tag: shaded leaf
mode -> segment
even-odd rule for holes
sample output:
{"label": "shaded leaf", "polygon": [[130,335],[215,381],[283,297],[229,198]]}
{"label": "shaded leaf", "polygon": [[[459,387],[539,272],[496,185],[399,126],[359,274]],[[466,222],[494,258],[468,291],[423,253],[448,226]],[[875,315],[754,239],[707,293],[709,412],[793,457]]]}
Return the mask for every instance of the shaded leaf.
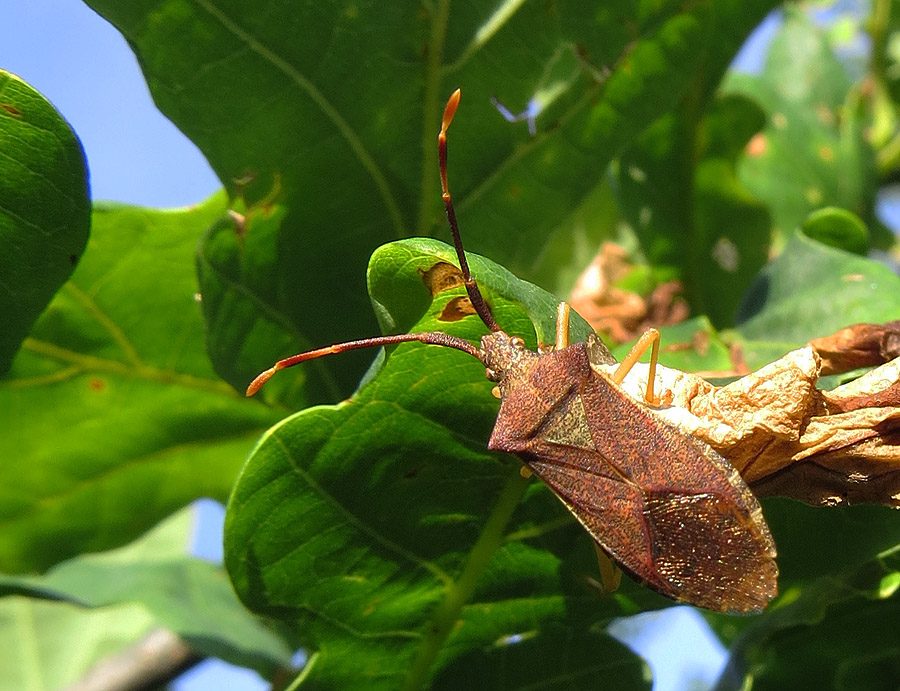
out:
{"label": "shaded leaf", "polygon": [[524,689],[535,684],[535,660],[539,660],[545,672],[539,683],[544,689],[593,689],[611,682],[619,689],[650,689],[651,673],[645,662],[629,654],[625,646],[606,634],[589,634],[573,637],[570,631],[560,628],[548,627],[544,631],[537,633],[531,632],[498,640],[482,649],[471,651],[461,656],[439,674],[431,687],[437,690],[472,689]]}
{"label": "shaded leaf", "polygon": [[[624,211],[660,280],[680,280],[694,313],[708,315],[719,327],[731,325],[740,297],[766,259],[769,224],[768,210],[736,179],[737,158],[746,142],[762,124],[763,114],[750,99],[728,95],[710,102],[700,116],[696,100],[687,101],[681,109],[656,121],[621,158],[617,177]],[[695,85],[695,99],[710,98],[706,81]]]}
{"label": "shaded leaf", "polygon": [[[724,673],[716,687],[717,691],[744,688],[746,674],[752,677],[753,689],[826,688],[843,690],[858,689],[895,689],[900,677],[896,662],[896,653],[900,642],[894,625],[900,603],[892,588],[879,593],[879,583],[886,583],[896,574],[883,569],[870,570],[863,582],[857,577],[855,583],[845,585],[835,580],[824,580],[807,590],[796,600],[766,619],[758,621],[740,636]],[[860,587],[868,586],[868,592]]]}
{"label": "shaded leaf", "polygon": [[54,294],[73,272],[87,241],[90,225],[90,206],[86,165],[80,143],[68,124],[46,99],[18,77],[0,69],[0,169],[0,309],[3,315],[3,327],[0,331],[0,375],[7,371],[20,344]]}
{"label": "shaded leaf", "polygon": [[272,411],[243,398],[214,375],[206,358],[193,269],[193,248],[203,229],[224,211],[220,195],[191,210],[171,212],[112,206],[95,211],[93,236],[78,269],[41,317],[0,387],[0,454],[4,459],[0,473],[0,567],[9,572],[40,570],[78,553],[108,548],[127,542],[175,510],[203,495],[225,500],[242,459],[262,429],[278,418]]}
{"label": "shaded leaf", "polygon": [[[218,657],[231,663],[254,668],[269,676],[277,666],[290,666],[291,651],[284,642],[246,611],[236,598],[222,567],[188,556],[186,552],[192,522],[190,510],[183,510],[129,545],[111,552],[82,556],[59,564],[45,575],[36,577],[0,577],[0,595],[13,594],[66,601],[86,608],[102,608],[139,602],[157,624],[181,636],[197,653]],[[60,648],[67,644],[60,640]]]}
{"label": "shaded leaf", "polygon": [[[768,113],[768,125],[750,144],[739,168],[740,181],[771,208],[774,242],[780,249],[789,239],[791,234],[812,211],[827,206],[843,208],[873,224],[876,177],[873,151],[865,138],[860,114],[852,107],[843,107],[851,86],[843,67],[837,59],[824,31],[818,27],[799,9],[787,9],[785,20],[769,51],[763,73],[757,77],[733,72],[723,86],[727,91],[745,94],[759,102]],[[877,241],[881,244],[889,241],[882,233]]]}
{"label": "shaded leaf", "polygon": [[93,665],[109,655],[120,652],[149,632],[155,625],[154,619],[141,605],[121,605],[89,611],[71,604],[51,602],[16,596],[0,599],[0,643],[2,647],[0,671],[0,688],[27,691],[43,691],[47,689],[64,689],[80,680]]}

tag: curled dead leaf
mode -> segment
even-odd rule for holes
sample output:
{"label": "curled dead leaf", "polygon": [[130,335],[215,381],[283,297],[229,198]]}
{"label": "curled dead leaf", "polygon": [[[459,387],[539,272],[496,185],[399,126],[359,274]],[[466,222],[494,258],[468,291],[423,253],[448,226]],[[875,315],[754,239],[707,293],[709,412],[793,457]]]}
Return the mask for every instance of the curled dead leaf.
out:
{"label": "curled dead leaf", "polygon": [[[815,505],[868,502],[900,507],[900,358],[887,362],[857,379],[827,392],[816,388],[822,369],[822,356],[812,345],[793,351],[765,367],[718,388],[699,376],[659,366],[656,383],[666,404],[655,411],[669,423],[703,441],[734,465],[755,492],[763,496],[786,496]],[[647,365],[636,365],[621,386],[638,401],[646,388]],[[858,367],[859,356],[841,357],[838,343],[845,335],[818,340],[829,345],[830,362]],[[881,329],[851,329],[850,334],[865,334],[865,342],[885,342],[881,336],[873,337],[873,333],[893,333],[894,326],[886,325]],[[860,338],[850,341],[850,350],[858,350]],[[879,346],[880,358],[891,351]],[[616,365],[600,367],[610,374]]]}
{"label": "curled dead leaf", "polygon": [[822,375],[845,372],[858,368],[877,365],[900,356],[900,320],[881,324],[858,324],[844,328],[831,335],[811,341],[810,345],[816,349],[823,361]]}
{"label": "curled dead leaf", "polygon": [[651,326],[669,325],[681,322],[689,316],[687,304],[680,296],[682,288],[680,282],[672,281],[658,285],[648,296],[644,297],[634,292],[617,287],[617,283],[627,276],[634,268],[625,249],[613,243],[603,243],[595,258],[579,277],[567,302],[598,332],[605,335],[612,342],[623,343],[632,339]]}

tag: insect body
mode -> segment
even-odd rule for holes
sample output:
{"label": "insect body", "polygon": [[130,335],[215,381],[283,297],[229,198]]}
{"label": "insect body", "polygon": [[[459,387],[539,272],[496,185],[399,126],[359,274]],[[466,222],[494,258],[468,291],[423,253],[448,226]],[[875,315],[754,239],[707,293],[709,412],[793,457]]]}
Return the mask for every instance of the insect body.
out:
{"label": "insect body", "polygon": [[[758,503],[735,469],[705,444],[661,420],[650,407],[632,400],[618,385],[640,352],[631,354],[611,377],[597,369],[612,359],[596,337],[585,343],[568,344],[568,305],[560,305],[555,348],[549,353],[530,352],[519,339],[500,330],[469,271],[446,179],[446,133],[459,101],[459,90],[449,100],[438,139],[443,197],[465,284],[474,309],[490,331],[477,346],[441,331],[377,337],[335,345],[286,358],[257,377],[247,390],[250,396],[277,370],[320,356],[359,348],[413,341],[456,348],[478,358],[485,366],[488,378],[498,383],[501,406],[488,448],[516,454],[561,500],[604,551],[615,559],[624,569],[664,596],[714,610],[743,612],[761,609],[776,594],[777,570],[774,544]],[[658,333],[643,340],[653,341],[654,349],[646,398],[652,402]]]}
{"label": "insect body", "polygon": [[627,570],[667,597],[715,610],[744,612],[760,609],[776,594],[777,571],[774,545],[757,501],[734,468],[708,446],[661,421],[652,411],[629,398],[608,376],[591,368],[594,344],[577,343],[541,356],[528,350],[499,331],[482,339],[483,360],[500,382],[501,406],[488,448],[516,454],[553,491],[608,554]]}

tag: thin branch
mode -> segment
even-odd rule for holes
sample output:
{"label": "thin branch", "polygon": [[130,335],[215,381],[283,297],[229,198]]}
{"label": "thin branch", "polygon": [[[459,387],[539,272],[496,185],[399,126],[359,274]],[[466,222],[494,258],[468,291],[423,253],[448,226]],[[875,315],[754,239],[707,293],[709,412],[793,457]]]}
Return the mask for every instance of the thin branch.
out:
{"label": "thin branch", "polygon": [[180,637],[164,628],[153,631],[132,647],[102,660],[91,669],[82,680],[69,687],[66,691],[151,691],[165,686],[204,658],[197,653]]}

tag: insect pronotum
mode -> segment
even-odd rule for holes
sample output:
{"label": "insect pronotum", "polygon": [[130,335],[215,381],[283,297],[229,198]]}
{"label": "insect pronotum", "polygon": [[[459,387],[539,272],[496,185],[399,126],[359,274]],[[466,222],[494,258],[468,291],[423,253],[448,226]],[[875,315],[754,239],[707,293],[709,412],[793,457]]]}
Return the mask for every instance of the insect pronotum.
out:
{"label": "insect pronotum", "polygon": [[[513,453],[555,493],[596,542],[623,569],[666,597],[717,611],[747,612],[763,608],[777,592],[776,550],[758,502],[734,468],[707,445],[661,420],[652,409],[658,333],[650,330],[611,377],[591,366],[610,363],[608,352],[596,336],[583,343],[568,344],[568,305],[560,304],[555,348],[545,354],[528,350],[520,338],[507,335],[499,327],[469,270],[447,181],[447,130],[459,104],[459,89],[447,102],[438,139],[442,195],[466,290],[475,311],[490,331],[477,346],[442,331],[389,335],[336,344],[283,359],[257,377],[246,390],[252,395],[277,371],[317,357],[360,348],[415,341],[462,350],[483,362],[488,379],[498,383],[501,404],[488,448]],[[627,371],[652,342],[653,350],[645,402],[634,401],[619,386]]]}

